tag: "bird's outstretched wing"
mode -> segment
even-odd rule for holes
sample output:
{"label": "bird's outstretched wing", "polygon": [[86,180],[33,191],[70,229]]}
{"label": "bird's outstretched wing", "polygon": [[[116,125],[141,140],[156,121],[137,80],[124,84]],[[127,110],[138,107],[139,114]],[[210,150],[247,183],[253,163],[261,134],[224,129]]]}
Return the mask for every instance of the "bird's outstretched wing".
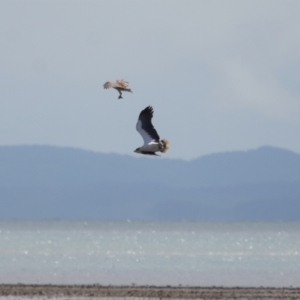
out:
{"label": "bird's outstretched wing", "polygon": [[107,82],[103,85],[104,89],[108,89],[114,87],[113,83],[111,82]]}
{"label": "bird's outstretched wing", "polygon": [[127,88],[129,83],[127,81],[121,80],[117,80],[116,83],[119,87]]}
{"label": "bird's outstretched wing", "polygon": [[142,110],[140,114],[136,125],[136,129],[140,134],[144,140],[144,144],[146,145],[153,141],[159,142],[160,137],[159,136],[151,121],[151,120],[153,116],[153,107],[149,106]]}

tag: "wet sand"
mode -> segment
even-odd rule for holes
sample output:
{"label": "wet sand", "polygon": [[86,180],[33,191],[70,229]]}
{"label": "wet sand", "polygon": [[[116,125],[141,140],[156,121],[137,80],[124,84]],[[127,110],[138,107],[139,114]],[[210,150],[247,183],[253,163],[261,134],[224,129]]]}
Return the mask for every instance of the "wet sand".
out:
{"label": "wet sand", "polygon": [[152,286],[112,286],[90,285],[40,285],[6,284],[0,284],[0,297],[7,297],[13,299],[16,297],[29,298],[42,298],[77,299],[98,298],[131,299],[135,298],[152,299],[200,299],[300,299],[300,288],[251,288],[237,287],[233,288],[217,287],[176,287],[166,286],[162,287]]}

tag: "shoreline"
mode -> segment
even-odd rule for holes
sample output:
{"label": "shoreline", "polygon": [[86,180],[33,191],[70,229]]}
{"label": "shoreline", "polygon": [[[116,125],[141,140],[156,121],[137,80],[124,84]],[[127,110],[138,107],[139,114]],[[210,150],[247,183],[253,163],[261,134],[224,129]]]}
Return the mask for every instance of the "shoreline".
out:
{"label": "shoreline", "polygon": [[32,297],[62,298],[66,297],[71,298],[107,298],[111,297],[118,298],[155,298],[160,299],[164,298],[169,299],[273,299],[277,298],[286,299],[300,299],[300,288],[286,287],[279,288],[275,287],[216,287],[170,286],[116,286],[110,285],[106,286],[98,285],[72,285],[32,284],[0,284],[0,297],[17,296],[32,298]]}

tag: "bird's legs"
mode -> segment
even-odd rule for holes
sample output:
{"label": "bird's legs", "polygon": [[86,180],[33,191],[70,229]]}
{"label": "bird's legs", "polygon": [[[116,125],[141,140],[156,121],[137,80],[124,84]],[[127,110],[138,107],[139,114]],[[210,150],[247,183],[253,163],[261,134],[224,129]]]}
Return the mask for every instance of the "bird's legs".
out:
{"label": "bird's legs", "polygon": [[118,91],[120,95],[119,95],[118,99],[123,99],[122,94],[122,92],[120,90]]}

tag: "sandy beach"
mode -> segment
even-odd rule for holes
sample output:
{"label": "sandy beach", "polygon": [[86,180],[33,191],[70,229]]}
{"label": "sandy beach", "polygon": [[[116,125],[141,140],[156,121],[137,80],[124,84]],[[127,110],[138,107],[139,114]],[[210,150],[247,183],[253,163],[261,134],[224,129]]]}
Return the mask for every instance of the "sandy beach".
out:
{"label": "sandy beach", "polygon": [[300,299],[300,288],[252,288],[236,287],[232,288],[218,287],[176,287],[166,286],[162,287],[152,286],[111,286],[89,285],[41,285],[3,284],[0,287],[0,297],[15,299],[20,298],[36,298],[83,299],[88,298],[133,299],[133,298],[154,299],[240,299]]}

